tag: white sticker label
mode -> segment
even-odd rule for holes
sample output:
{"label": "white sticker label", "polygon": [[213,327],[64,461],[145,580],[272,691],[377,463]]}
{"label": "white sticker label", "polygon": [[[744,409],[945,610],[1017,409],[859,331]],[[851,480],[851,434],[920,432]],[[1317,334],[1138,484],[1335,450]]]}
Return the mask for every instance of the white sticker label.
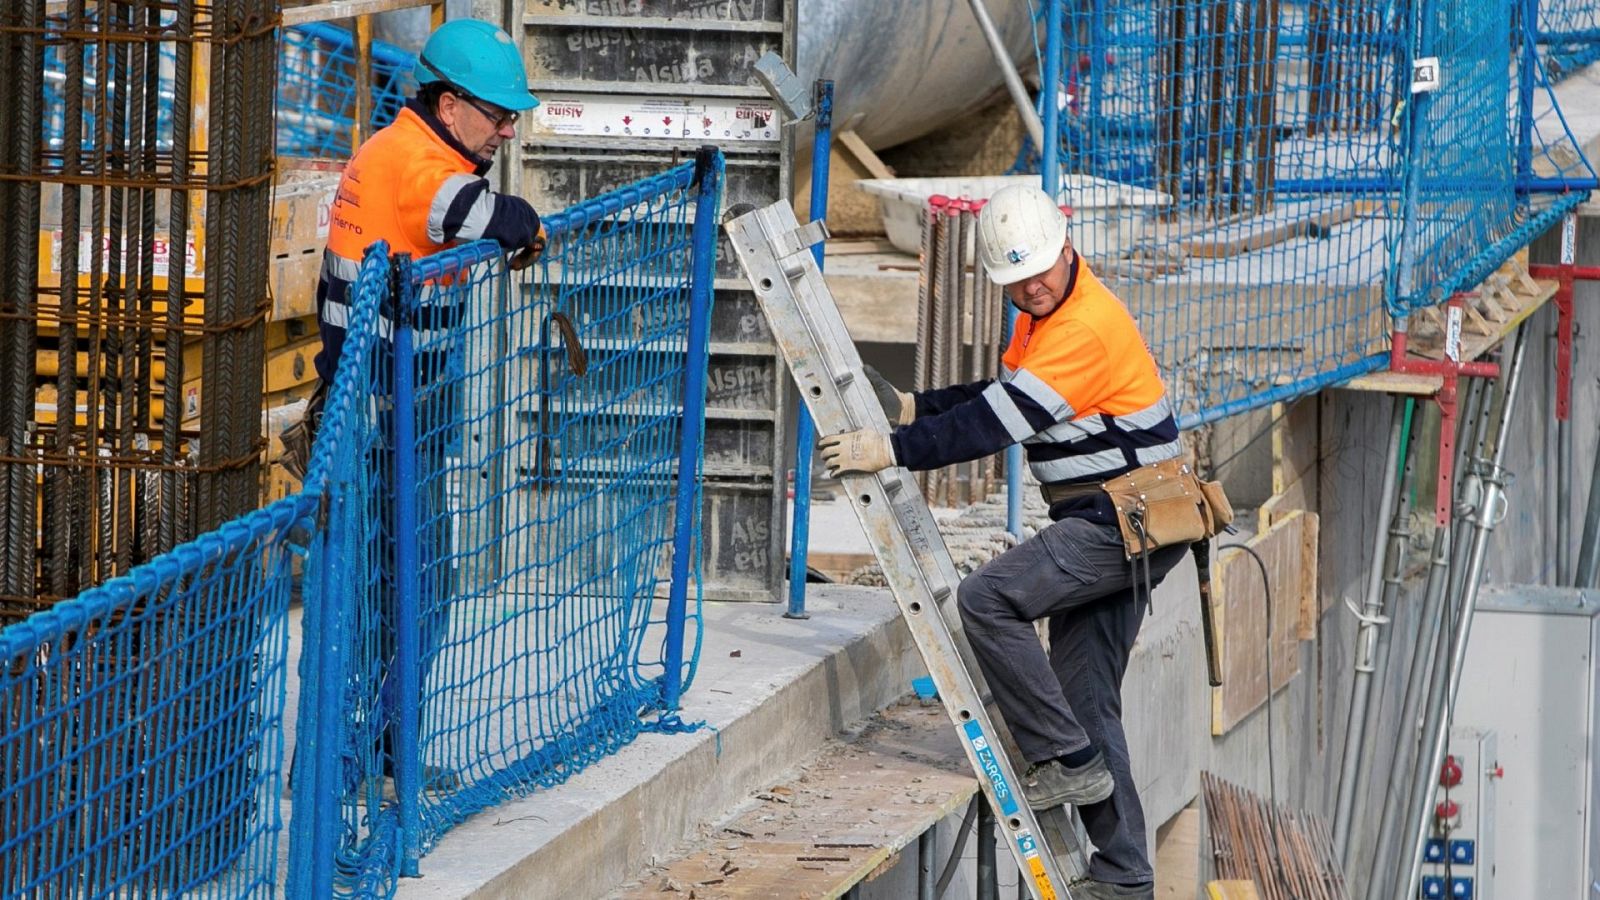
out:
{"label": "white sticker label", "polygon": [[[169,236],[159,233],[153,240],[153,276],[165,278],[168,274],[170,258]],[[87,274],[92,267],[91,250],[93,237],[90,230],[84,229],[79,233],[77,266],[80,274]],[[51,250],[50,271],[58,275],[61,270],[63,231],[56,230],[51,232],[50,241]],[[186,271],[190,277],[198,275],[198,245],[192,236],[186,241]],[[111,247],[111,237],[103,233],[100,238],[102,271],[109,268]],[[120,260],[122,271],[126,273],[129,247],[128,239],[124,237]]]}
{"label": "white sticker label", "polygon": [[747,98],[692,98],[622,95],[573,95],[551,94],[536,108],[532,130],[535,135],[597,136],[727,141],[777,141],[781,133],[777,107],[769,101]]}
{"label": "white sticker label", "polygon": [[1440,61],[1438,57],[1425,57],[1413,60],[1413,72],[1411,86],[1411,94],[1431,92],[1439,88],[1441,83]]}
{"label": "white sticker label", "polygon": [[1561,235],[1561,241],[1560,260],[1563,265],[1572,265],[1575,261],[1575,237],[1577,222],[1577,215],[1570,213],[1564,217]]}
{"label": "white sticker label", "polygon": [[1447,320],[1444,353],[1447,358],[1458,364],[1461,360],[1461,336],[1463,317],[1463,309],[1457,305],[1452,305],[1447,308]]}

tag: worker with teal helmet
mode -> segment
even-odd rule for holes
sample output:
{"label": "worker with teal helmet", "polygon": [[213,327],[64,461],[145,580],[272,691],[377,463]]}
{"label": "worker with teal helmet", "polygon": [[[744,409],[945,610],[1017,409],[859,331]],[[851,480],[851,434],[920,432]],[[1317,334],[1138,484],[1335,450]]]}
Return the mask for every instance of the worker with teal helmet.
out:
{"label": "worker with teal helmet", "polygon": [[[419,87],[391,123],[365,141],[347,164],[330,210],[328,234],[316,299],[322,348],[314,360],[320,383],[303,421],[285,433],[285,466],[299,478],[319,424],[325,386],[332,383],[353,314],[353,290],[367,249],[381,240],[391,252],[421,258],[470,241],[491,240],[512,256],[512,265],[533,258],[545,245],[540,217],[526,199],[493,190],[487,176],[499,147],[515,137],[519,113],[537,106],[515,41],[501,29],[482,21],[459,19],[442,24],[427,40],[414,68]],[[425,681],[447,631],[449,596],[450,512],[440,472],[460,401],[460,389],[443,378],[460,343],[448,335],[473,315],[462,303],[434,297],[414,310],[420,329],[437,335],[414,353],[416,384],[434,386],[418,393],[418,421],[433,424],[404,451],[413,454],[418,471],[421,531],[416,568],[422,573],[418,627],[420,680]],[[370,783],[393,774],[399,738],[393,731],[398,709],[416,698],[401,698],[393,664],[398,642],[398,603],[392,591],[383,590],[372,631],[384,660],[385,679],[380,692],[384,713],[365,723],[368,733],[354,741],[372,748],[360,767]],[[379,417],[385,439],[372,451],[371,468],[383,480],[394,470],[395,437],[391,417]],[[443,790],[456,782],[457,774],[425,765],[422,776],[424,790]],[[386,588],[398,583],[393,552],[380,554],[378,583]],[[393,523],[392,489],[379,487],[384,520]],[[390,340],[388,325],[380,323],[378,341]]]}
{"label": "worker with teal helmet", "polygon": [[445,23],[429,37],[413,69],[418,84],[423,86],[441,81],[478,99],[510,111],[524,111],[538,106],[540,102],[528,87],[526,73],[516,44],[506,32],[486,22],[470,19],[459,19]]}

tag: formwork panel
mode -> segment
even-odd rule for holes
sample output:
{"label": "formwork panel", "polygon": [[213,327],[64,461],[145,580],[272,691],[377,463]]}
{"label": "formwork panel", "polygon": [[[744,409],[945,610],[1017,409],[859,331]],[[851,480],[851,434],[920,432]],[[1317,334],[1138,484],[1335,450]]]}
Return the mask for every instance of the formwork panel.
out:
{"label": "formwork panel", "polygon": [[[795,5],[792,0],[527,0],[523,7],[524,53],[532,87],[544,102],[519,125],[520,164],[511,177],[539,211],[558,210],[690,159],[699,145],[717,144],[727,157],[722,207],[769,204],[789,195],[791,143],[774,104],[754,78],[754,63],[770,49],[794,64]],[[788,398],[782,387],[788,379],[759,308],[747,290],[726,240],[719,237],[707,385],[701,574],[705,596],[710,599],[776,600],[784,579]]]}

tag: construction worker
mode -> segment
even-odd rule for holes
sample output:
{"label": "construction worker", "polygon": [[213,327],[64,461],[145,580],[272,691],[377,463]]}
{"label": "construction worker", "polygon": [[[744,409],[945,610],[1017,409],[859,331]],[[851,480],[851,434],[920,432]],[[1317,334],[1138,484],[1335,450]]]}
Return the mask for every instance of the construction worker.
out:
{"label": "construction worker", "polygon": [[[518,116],[540,102],[529,88],[519,49],[508,34],[487,22],[461,18],[443,24],[427,39],[413,69],[419,88],[393,121],[364,142],[346,167],[331,208],[329,234],[316,296],[322,347],[314,361],[320,384],[301,425],[285,436],[285,465],[302,478],[322,409],[323,391],[334,382],[353,303],[351,292],[365,251],[377,241],[387,241],[390,252],[419,258],[470,240],[493,239],[509,252],[539,252],[545,239],[538,214],[526,200],[492,191],[485,177],[501,144],[514,138]],[[430,575],[422,587],[421,668],[424,679],[442,638],[448,589],[438,564],[446,549],[443,477],[436,477],[453,417],[457,386],[442,376],[448,341],[432,340],[416,358],[419,482],[425,482],[421,568]],[[385,672],[382,694],[385,721],[394,722],[398,678],[388,671],[394,653],[393,558],[386,550],[380,562],[385,607],[379,610],[378,636]],[[417,311],[418,334],[450,328],[461,315],[460,309],[423,307]],[[391,480],[394,447],[382,449],[371,463],[382,483]],[[393,773],[393,757],[383,736],[371,736],[387,776]],[[440,787],[451,777],[425,766],[424,787]],[[386,519],[393,515],[392,482],[379,488]],[[392,310],[386,303],[378,329],[380,341],[389,339]],[[392,444],[392,421],[384,410],[379,424],[386,444]]]}
{"label": "construction worker", "polygon": [[[1121,682],[1153,587],[1182,559],[1188,544],[1162,547],[1133,565],[1109,495],[1100,487],[1106,480],[1182,455],[1179,435],[1158,370],[1128,310],[1093,274],[1068,239],[1066,217],[1042,190],[1015,184],[999,190],[980,211],[977,240],[984,269],[1020,312],[1000,378],[915,393],[902,392],[868,372],[896,429],[887,434],[870,429],[825,437],[820,443],[822,459],[834,474],[869,473],[896,465],[922,471],[985,457],[1020,442],[1049,504],[1052,524],[970,574],[958,588],[958,605],[970,644],[1001,712],[1029,764],[1023,787],[1031,806],[1042,811],[1068,803],[1077,807],[1096,849],[1084,883],[1073,887],[1074,898],[1151,898],[1154,890],[1144,815],[1135,789],[1121,717]],[[1041,647],[1033,622],[1049,621],[1049,654]]]}

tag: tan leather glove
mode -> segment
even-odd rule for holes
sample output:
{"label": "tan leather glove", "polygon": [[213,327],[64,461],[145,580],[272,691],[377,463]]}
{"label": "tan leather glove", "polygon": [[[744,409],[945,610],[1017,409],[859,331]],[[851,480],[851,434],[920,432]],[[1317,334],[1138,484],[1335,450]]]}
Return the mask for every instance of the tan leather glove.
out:
{"label": "tan leather glove", "polygon": [[818,444],[822,459],[831,476],[836,477],[846,474],[869,474],[897,465],[888,434],[867,429],[824,437]]}
{"label": "tan leather glove", "polygon": [[891,425],[898,427],[911,424],[916,418],[915,401],[913,393],[898,390],[871,365],[863,364],[863,371],[872,387]]}
{"label": "tan leather glove", "polygon": [[533,264],[543,252],[546,246],[547,238],[547,231],[541,222],[538,232],[528,246],[521,248],[512,254],[507,264],[509,269],[513,271],[524,269]]}

